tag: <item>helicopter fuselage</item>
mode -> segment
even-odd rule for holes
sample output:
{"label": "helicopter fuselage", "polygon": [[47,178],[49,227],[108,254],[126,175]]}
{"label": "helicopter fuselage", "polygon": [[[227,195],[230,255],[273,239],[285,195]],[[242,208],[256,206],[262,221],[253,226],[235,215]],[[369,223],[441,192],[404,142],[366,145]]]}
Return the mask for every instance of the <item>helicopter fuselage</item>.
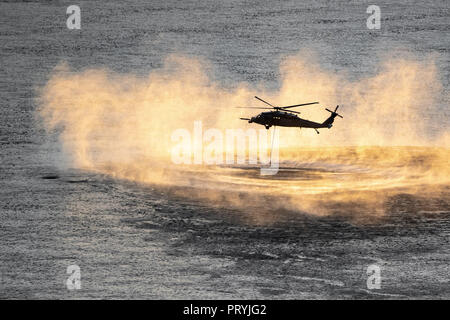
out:
{"label": "helicopter fuselage", "polygon": [[276,110],[276,111],[263,112],[256,116],[251,118],[248,122],[251,123],[255,123],[263,125],[268,129],[272,126],[294,127],[317,128],[331,128],[335,116],[331,115],[324,123],[319,123],[303,119],[299,117],[293,113],[281,111]]}

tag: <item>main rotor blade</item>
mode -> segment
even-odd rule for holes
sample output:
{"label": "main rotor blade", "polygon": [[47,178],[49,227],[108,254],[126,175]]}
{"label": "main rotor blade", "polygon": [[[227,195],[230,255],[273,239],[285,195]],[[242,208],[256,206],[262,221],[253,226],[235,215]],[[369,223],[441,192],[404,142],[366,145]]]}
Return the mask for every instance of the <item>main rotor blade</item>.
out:
{"label": "main rotor blade", "polygon": [[272,109],[274,108],[262,107],[234,107],[236,108],[251,109]]}
{"label": "main rotor blade", "polygon": [[338,110],[339,106],[340,105],[337,105],[334,112],[336,112]]}
{"label": "main rotor blade", "polygon": [[280,108],[284,109],[296,107],[301,106],[311,105],[313,104],[317,104],[320,102],[310,102],[312,103],[308,103],[293,105],[289,106],[281,107]]}
{"label": "main rotor blade", "polygon": [[250,120],[250,118],[239,118],[242,120]]}
{"label": "main rotor blade", "polygon": [[256,96],[255,97],[255,98],[263,102],[264,103],[265,103],[269,105],[274,108],[276,107],[271,104]]}

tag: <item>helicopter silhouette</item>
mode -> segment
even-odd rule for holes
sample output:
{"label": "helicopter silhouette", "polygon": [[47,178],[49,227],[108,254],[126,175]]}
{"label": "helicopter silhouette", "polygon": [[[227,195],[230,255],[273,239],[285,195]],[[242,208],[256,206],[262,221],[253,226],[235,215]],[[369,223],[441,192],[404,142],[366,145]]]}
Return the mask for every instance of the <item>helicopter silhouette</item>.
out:
{"label": "helicopter silhouette", "polygon": [[255,98],[270,106],[270,108],[266,107],[238,107],[236,108],[267,109],[271,109],[274,111],[263,112],[256,116],[251,118],[239,118],[242,120],[246,120],[250,123],[256,123],[265,126],[266,130],[273,126],[295,127],[304,128],[314,128],[319,135],[318,128],[331,128],[336,117],[344,118],[337,113],[339,105],[333,111],[326,108],[331,114],[323,123],[320,123],[304,119],[297,116],[300,112],[285,109],[315,104],[320,102],[313,102],[300,104],[281,107],[275,106],[264,100],[256,96]]}

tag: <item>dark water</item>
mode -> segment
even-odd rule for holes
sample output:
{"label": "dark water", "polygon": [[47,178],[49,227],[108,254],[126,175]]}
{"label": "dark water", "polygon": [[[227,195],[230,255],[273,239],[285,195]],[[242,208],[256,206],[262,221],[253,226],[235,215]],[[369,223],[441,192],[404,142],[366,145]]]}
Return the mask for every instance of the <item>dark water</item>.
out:
{"label": "dark water", "polygon": [[[171,53],[182,53],[206,58],[213,67],[212,75],[227,86],[244,81],[255,85],[261,82],[267,87],[278,88],[278,65],[283,56],[307,47],[320,52],[321,65],[332,71],[346,71],[352,79],[374,73],[386,48],[397,49],[396,54],[412,51],[419,60],[433,53],[439,69],[444,94],[439,108],[429,115],[439,128],[448,126],[449,58],[450,39],[449,24],[450,10],[448,1],[422,1],[380,2],[383,28],[377,32],[370,32],[365,28],[368,2],[360,1],[331,2],[209,1],[81,1],[82,30],[67,30],[65,11],[70,1],[0,2],[1,45],[0,86],[0,145],[0,297],[7,298],[305,298],[449,298],[450,228],[448,186],[442,186],[433,198],[423,200],[407,194],[399,194],[389,200],[389,218],[375,225],[360,225],[341,217],[321,217],[305,214],[292,219],[290,212],[277,212],[287,218],[276,224],[260,225],[242,217],[240,210],[178,196],[176,190],[115,180],[106,176],[72,169],[60,169],[55,151],[35,117],[37,90],[46,83],[53,68],[64,59],[77,71],[96,66],[144,75],[161,66],[163,58]],[[65,285],[67,267],[74,263],[81,268],[82,290],[68,291]],[[378,290],[367,290],[367,266],[374,263],[382,267],[382,287]],[[259,210],[248,208],[252,215],[257,215]]]}

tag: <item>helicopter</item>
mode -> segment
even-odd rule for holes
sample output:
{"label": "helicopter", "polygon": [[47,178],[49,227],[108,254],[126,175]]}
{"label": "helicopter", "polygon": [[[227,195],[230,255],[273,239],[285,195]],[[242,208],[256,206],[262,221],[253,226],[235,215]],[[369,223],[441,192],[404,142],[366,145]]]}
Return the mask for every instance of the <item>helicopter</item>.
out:
{"label": "helicopter", "polygon": [[322,123],[315,122],[303,119],[297,116],[301,112],[290,110],[285,110],[291,108],[315,104],[320,102],[313,102],[293,105],[281,107],[275,106],[264,100],[256,96],[255,98],[271,107],[236,107],[239,108],[266,109],[270,109],[274,111],[263,112],[256,116],[251,118],[239,118],[242,120],[246,120],[250,123],[255,123],[264,125],[267,130],[272,126],[296,127],[303,128],[313,128],[319,134],[318,128],[331,128],[335,118],[337,117],[344,118],[337,113],[339,106],[338,104],[334,111],[327,109],[329,108],[324,109],[328,111],[332,114]]}

